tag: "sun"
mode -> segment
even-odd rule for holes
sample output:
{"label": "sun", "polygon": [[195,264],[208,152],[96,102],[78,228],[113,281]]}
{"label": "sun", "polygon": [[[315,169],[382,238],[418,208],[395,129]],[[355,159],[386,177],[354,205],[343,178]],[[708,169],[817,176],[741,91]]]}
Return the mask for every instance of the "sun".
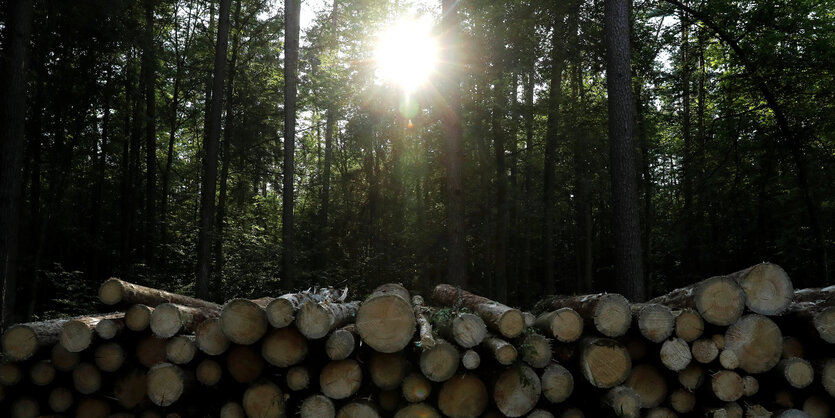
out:
{"label": "sun", "polygon": [[428,19],[412,19],[398,22],[380,35],[374,54],[374,58],[378,77],[399,84],[407,94],[413,91],[427,81],[435,69],[437,62],[437,45],[436,40],[432,33],[432,22]]}

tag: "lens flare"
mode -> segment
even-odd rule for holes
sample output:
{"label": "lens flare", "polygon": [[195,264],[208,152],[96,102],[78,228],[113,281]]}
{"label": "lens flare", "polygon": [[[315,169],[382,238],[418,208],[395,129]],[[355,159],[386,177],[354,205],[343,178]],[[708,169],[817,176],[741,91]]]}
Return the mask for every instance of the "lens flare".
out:
{"label": "lens flare", "polygon": [[399,84],[407,94],[413,91],[425,82],[433,72],[437,61],[437,44],[431,32],[433,23],[427,19],[404,20],[394,25],[380,36],[374,55],[378,77]]}

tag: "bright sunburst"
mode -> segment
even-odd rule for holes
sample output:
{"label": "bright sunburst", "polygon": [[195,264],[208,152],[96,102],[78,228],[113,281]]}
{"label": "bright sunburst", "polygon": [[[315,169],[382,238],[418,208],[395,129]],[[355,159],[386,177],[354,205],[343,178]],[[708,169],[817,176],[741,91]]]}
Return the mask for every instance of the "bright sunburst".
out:
{"label": "bright sunburst", "polygon": [[407,94],[423,84],[434,70],[437,60],[437,44],[431,32],[432,24],[428,19],[400,21],[381,35],[376,48],[374,56],[376,63],[378,76],[384,79],[392,81],[401,86]]}

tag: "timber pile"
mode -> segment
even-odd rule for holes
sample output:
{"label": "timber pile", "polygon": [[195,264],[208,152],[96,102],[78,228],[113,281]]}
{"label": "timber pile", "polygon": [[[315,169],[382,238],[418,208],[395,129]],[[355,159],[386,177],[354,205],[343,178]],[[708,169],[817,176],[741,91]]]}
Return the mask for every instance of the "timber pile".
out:
{"label": "timber pile", "polygon": [[733,274],[708,279],[644,303],[631,303],[617,294],[546,297],[533,310],[536,316],[448,285],[439,285],[425,299],[396,284],[381,285],[362,301],[349,301],[345,291],[322,289],[253,300],[235,299],[221,305],[112,279],[102,285],[99,298],[107,306],[122,308],[119,312],[15,325],[2,335],[4,360],[0,366],[0,416],[157,417],[168,416],[275,417],[299,414],[303,417],[478,417],[711,416],[715,417],[832,416],[835,388],[835,288],[794,290],[786,273],[774,264],[760,264]]}

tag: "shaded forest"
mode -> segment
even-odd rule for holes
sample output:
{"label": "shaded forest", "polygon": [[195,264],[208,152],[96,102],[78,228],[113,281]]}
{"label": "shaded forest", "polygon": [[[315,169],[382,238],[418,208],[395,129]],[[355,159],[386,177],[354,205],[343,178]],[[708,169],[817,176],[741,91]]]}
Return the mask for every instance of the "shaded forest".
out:
{"label": "shaded forest", "polygon": [[[327,2],[244,0],[78,0],[11,0],[1,12],[3,105],[0,183],[0,260],[3,264],[4,323],[86,311],[102,281],[109,276],[205,297],[217,301],[329,285],[368,290],[383,282],[400,282],[410,289],[427,290],[446,280],[512,305],[528,306],[546,293],[622,291],[628,279],[636,300],[765,260],[783,265],[798,288],[832,284],[835,240],[835,3],[828,0],[693,0],[449,1],[412,4],[406,1],[346,0]],[[402,87],[377,76],[373,54],[379,37],[393,21],[424,14],[432,19],[442,58],[426,84],[406,95]],[[302,9],[313,18],[301,23]]]}

